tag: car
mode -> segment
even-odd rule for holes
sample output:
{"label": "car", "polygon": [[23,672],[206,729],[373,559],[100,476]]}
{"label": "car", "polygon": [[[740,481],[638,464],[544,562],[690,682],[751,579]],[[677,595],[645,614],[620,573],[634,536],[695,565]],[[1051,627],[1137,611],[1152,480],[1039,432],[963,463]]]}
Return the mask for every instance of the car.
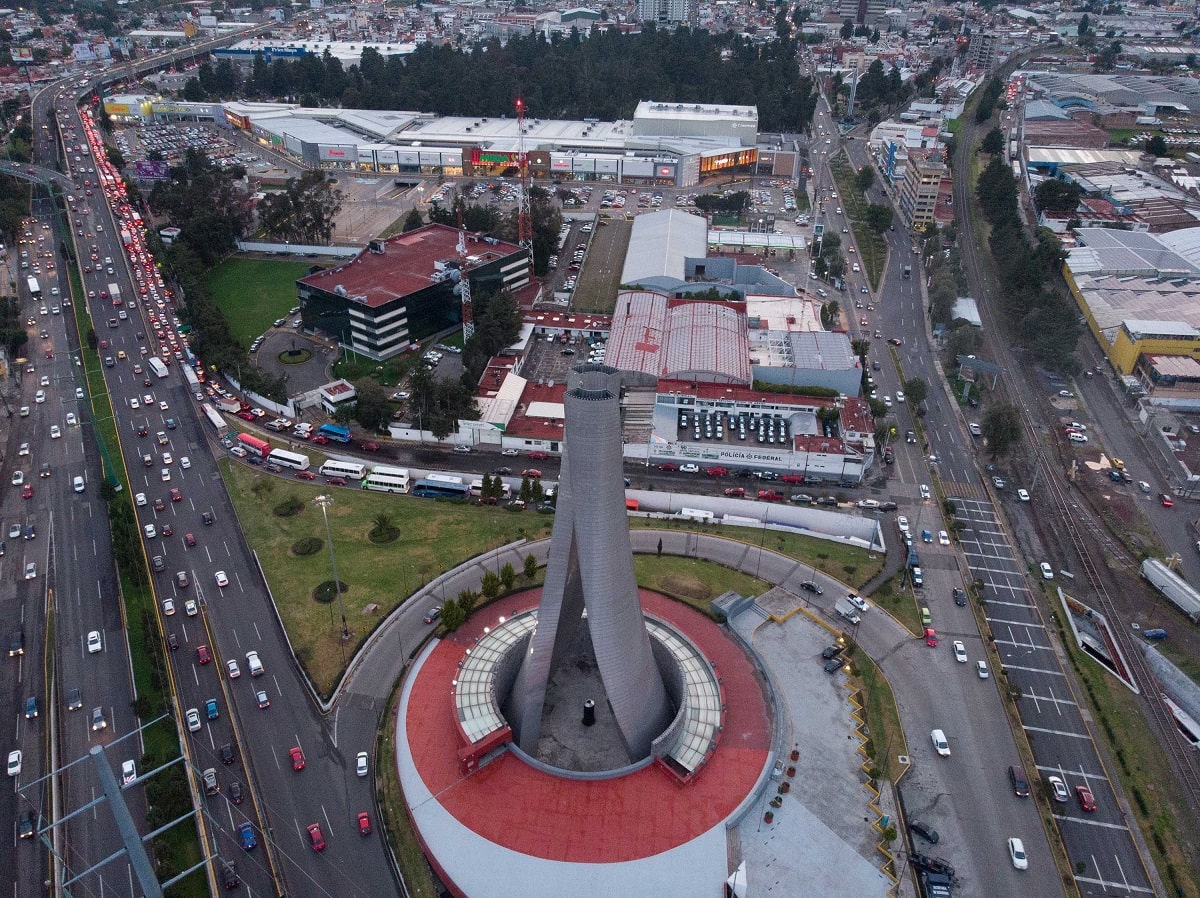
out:
{"label": "car", "polygon": [[939,545],[945,546],[949,546],[951,543],[947,531],[941,529],[938,534],[938,539]]}
{"label": "car", "polygon": [[960,663],[965,663],[968,661],[964,643],[959,640],[952,641],[952,648],[956,661]]}
{"label": "car", "polygon": [[998,476],[993,476],[991,479],[996,489],[1004,489],[1006,486],[1006,481],[1002,478]]}
{"label": "car", "polygon": [[914,820],[908,825],[911,832],[923,838],[931,844],[938,844],[940,841],[940,834],[928,824],[924,822]]}
{"label": "car", "polygon": [[205,703],[205,715],[208,720],[213,720],[218,719],[220,715],[219,710],[218,703],[216,698],[208,698]]}
{"label": "car", "polygon": [[901,403],[905,401],[905,393],[901,390],[896,390],[895,397],[896,401]]}
{"label": "car", "polygon": [[103,649],[103,644],[101,634],[99,630],[93,630],[88,633],[86,642],[88,654],[93,654],[100,653]]}
{"label": "car", "polygon": [[1017,490],[1017,495],[1019,500],[1023,502],[1027,502],[1031,501],[1029,492],[1022,488]]}
{"label": "car", "polygon": [[921,537],[923,542],[929,544],[933,543],[933,536],[931,531],[927,529],[923,529],[921,532]]}
{"label": "car", "polygon": [[980,679],[989,679],[989,670],[986,662],[982,660],[978,660],[976,663],[976,668],[977,674]]}
{"label": "car", "polygon": [[168,648],[172,651],[178,650],[179,646],[178,637],[173,633],[169,633],[167,636],[167,640]]}
{"label": "car", "polygon": [[91,729],[95,732],[107,728],[108,723],[106,717],[103,707],[98,706],[93,708],[91,715]]}
{"label": "car", "polygon": [[1069,799],[1070,792],[1063,780],[1057,776],[1051,775],[1047,777],[1047,782],[1050,789],[1052,799],[1058,803],[1066,803]]}
{"label": "car", "polygon": [[200,730],[202,725],[199,713],[196,708],[191,708],[187,710],[185,717],[186,719],[186,725],[189,732],[195,732]]}
{"label": "car", "polygon": [[528,468],[521,472],[522,478],[537,479],[542,477],[542,471],[534,468]]}
{"label": "car", "polygon": [[680,466],[678,464],[671,462],[665,462],[658,465],[659,470],[665,472],[676,472],[680,470]]}
{"label": "car", "polygon": [[326,845],[321,829],[318,823],[312,823],[306,827],[309,837],[311,846],[314,851],[321,851],[325,849]]}
{"label": "car", "polygon": [[442,610],[440,606],[436,606],[429,609],[423,618],[423,622],[427,624],[434,624],[440,617]]}
{"label": "car", "polygon": [[1066,435],[1070,441],[1079,444],[1085,444],[1089,442],[1088,437],[1077,432],[1070,432]]}
{"label": "car", "polygon": [[39,478],[47,478],[51,476],[51,468],[49,463],[44,462],[39,465]]}
{"label": "car", "polygon": [[131,759],[123,762],[121,777],[122,785],[128,785],[134,782],[137,777],[135,761]]}
{"label": "car", "polygon": [[359,812],[357,815],[358,830],[361,836],[368,836],[371,832],[371,827],[369,813],[367,812]]}
{"label": "car", "polygon": [[44,390],[38,389],[35,394],[35,404],[44,404],[46,400],[46,394]]}
{"label": "car", "polygon": [[185,534],[184,538],[185,546],[190,547],[195,547],[197,543],[194,534],[190,533],[190,532]]}
{"label": "car", "polygon": [[163,612],[164,616],[171,616],[176,613],[176,609],[174,601],[172,598],[164,598],[162,604]]}
{"label": "car", "polygon": [[30,453],[30,447],[28,442],[24,442],[20,444],[18,451],[18,456],[28,456]]}
{"label": "car", "polygon": [[228,577],[224,571],[217,571],[215,574],[215,580],[218,587],[225,587],[229,585],[229,581]]}
{"label": "car", "polygon": [[311,481],[316,479],[316,475],[314,472],[305,470],[299,470],[294,472],[295,478],[305,480]]}
{"label": "car", "polygon": [[533,460],[547,460],[550,458],[550,454],[543,450],[534,450],[529,453],[529,458]]}
{"label": "car", "polygon": [[72,687],[66,692],[67,702],[67,707],[68,711],[76,711],[82,709],[82,696],[80,687]]}
{"label": "car", "polygon": [[896,520],[897,526],[901,532],[907,534],[909,531],[909,520],[904,516],[898,516]]}
{"label": "car", "polygon": [[814,581],[805,581],[801,583],[801,588],[811,593],[818,595],[824,594],[822,586]]}
{"label": "car", "polygon": [[256,846],[257,842],[252,823],[245,821],[238,825],[238,830],[241,847],[247,851],[253,850]]}
{"label": "car", "polygon": [[928,627],[924,629],[924,637],[927,647],[937,647],[938,643],[938,638],[935,629]]}
{"label": "car", "polygon": [[33,561],[26,563],[24,570],[24,579],[29,580],[36,579],[37,575],[37,564]]}
{"label": "car", "polygon": [[257,651],[250,651],[246,653],[246,661],[249,672],[252,677],[257,677],[265,674],[265,669],[261,661]]}
{"label": "car", "polygon": [[258,690],[255,695],[259,709],[267,709],[270,705],[270,701],[267,693],[263,690]]}
{"label": "car", "polygon": [[78,419],[75,413],[69,411],[66,415],[66,424],[69,426],[78,426]]}
{"label": "car", "polygon": [[11,777],[15,777],[19,776],[22,770],[23,755],[21,750],[17,749],[10,752],[7,759],[7,775]]}
{"label": "car", "polygon": [[1138,487],[1141,492],[1145,494],[1149,494],[1152,490],[1151,486],[1148,482],[1144,481],[1138,481]]}
{"label": "car", "polygon": [[365,751],[360,751],[356,756],[356,776],[363,777],[367,776],[368,770],[368,753]]}
{"label": "car", "polygon": [[1028,869],[1028,859],[1021,839],[1014,837],[1007,839],[1008,850],[1012,864],[1018,870],[1024,870]]}
{"label": "car", "polygon": [[37,696],[29,696],[26,700],[24,708],[24,715],[27,720],[36,719],[39,715],[39,708]]}
{"label": "car", "polygon": [[855,608],[864,613],[868,612],[871,606],[862,598],[858,595],[854,593],[848,593],[847,599]]}
{"label": "car", "polygon": [[700,469],[699,466],[693,463],[686,463],[679,466],[679,471],[682,473],[699,473]]}
{"label": "car", "polygon": [[1084,811],[1091,812],[1095,811],[1097,807],[1094,797],[1086,785],[1078,785],[1075,789],[1077,799],[1081,807]]}
{"label": "car", "polygon": [[12,485],[19,486],[23,485],[25,480],[25,476],[24,472],[20,470],[17,470],[12,473],[11,480]]}
{"label": "car", "polygon": [[835,644],[829,646],[822,650],[821,657],[824,660],[829,660],[835,658],[844,651],[844,647],[841,645]]}
{"label": "car", "polygon": [[153,507],[155,511],[164,511],[166,507],[164,500],[158,497],[157,496],[153,503]]}
{"label": "car", "polygon": [[304,769],[306,765],[304,754],[299,746],[295,746],[289,750],[289,754],[293,770],[298,772]]}
{"label": "car", "polygon": [[241,672],[237,659],[229,659],[227,662],[227,668],[229,679],[235,679],[241,677]]}
{"label": "car", "polygon": [[945,757],[951,757],[951,750],[945,735],[941,729],[933,729],[931,732],[931,740],[938,755]]}
{"label": "car", "polygon": [[[501,455],[508,457],[514,457],[519,455],[519,450],[515,448],[506,448],[501,450]],[[407,398],[407,394],[405,396],[400,398]]]}
{"label": "car", "polygon": [[157,527],[152,523],[144,525],[143,529],[144,535],[146,539],[154,539],[157,535]]}
{"label": "car", "polygon": [[953,599],[956,606],[963,607],[967,605],[967,595],[964,589],[955,586],[952,591]]}
{"label": "car", "polygon": [[1172,498],[1166,493],[1162,493],[1160,496],[1160,502],[1163,507],[1170,508],[1174,506],[1174,502]]}
{"label": "car", "polygon": [[1041,562],[1039,565],[1040,572],[1043,579],[1047,581],[1050,581],[1054,579],[1054,575],[1053,570],[1047,562]]}
{"label": "car", "polygon": [[21,538],[22,532],[22,525],[18,522],[14,522],[9,525],[8,534],[8,538],[13,539]]}
{"label": "car", "polygon": [[1058,392],[1058,396],[1062,398],[1073,398],[1074,396],[1073,392],[1065,389]]}
{"label": "car", "polygon": [[724,490],[724,495],[728,497],[745,497],[745,489],[741,487],[732,487]]}
{"label": "car", "polygon": [[[462,454],[466,454],[471,452],[473,448],[469,445],[463,444],[458,444],[453,447],[453,452]],[[365,450],[365,443],[363,447]]]}
{"label": "car", "polygon": [[185,607],[185,614],[189,617],[194,617],[198,615],[198,607],[197,602],[193,599],[189,599],[185,601],[184,609]]}
{"label": "car", "polygon": [[233,764],[236,760],[236,751],[232,741],[224,744],[220,747],[220,755],[222,763],[227,766]]}

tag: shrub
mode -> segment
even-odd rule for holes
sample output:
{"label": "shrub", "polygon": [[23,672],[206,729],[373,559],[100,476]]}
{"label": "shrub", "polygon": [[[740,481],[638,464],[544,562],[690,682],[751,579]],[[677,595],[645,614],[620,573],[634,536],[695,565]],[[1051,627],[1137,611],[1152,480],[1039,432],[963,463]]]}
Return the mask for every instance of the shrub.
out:
{"label": "shrub", "polygon": [[314,600],[320,603],[327,604],[333,602],[337,597],[339,590],[342,595],[349,591],[349,586],[343,581],[338,580],[335,589],[335,581],[330,580],[321,583],[314,589],[312,594]]}
{"label": "shrub", "polygon": [[291,550],[294,555],[303,557],[315,554],[323,548],[323,540],[317,537],[310,537],[299,539],[292,545]]}
{"label": "shrub", "polygon": [[286,499],[274,508],[273,512],[276,516],[283,517],[295,516],[304,510],[304,503],[298,497],[292,496]]}

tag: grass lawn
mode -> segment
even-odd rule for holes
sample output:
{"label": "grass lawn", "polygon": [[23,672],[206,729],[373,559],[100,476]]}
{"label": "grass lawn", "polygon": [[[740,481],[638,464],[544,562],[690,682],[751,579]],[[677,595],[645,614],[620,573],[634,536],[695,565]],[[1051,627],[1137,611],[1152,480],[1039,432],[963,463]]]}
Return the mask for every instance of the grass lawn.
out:
{"label": "grass lawn", "polygon": [[853,645],[849,653],[855,675],[862,681],[863,688],[857,697],[863,702],[867,727],[870,737],[868,752],[881,777],[894,783],[905,768],[897,760],[899,756],[908,754],[907,746],[894,696],[889,683],[869,656]]}
{"label": "grass lawn", "polygon": [[679,556],[638,554],[633,558],[638,584],[642,587],[660,592],[695,608],[705,614],[710,614],[709,601],[732,589],[744,596],[761,595],[771,588],[771,584],[747,574],[707,561]]}
{"label": "grass lawn", "polygon": [[855,237],[862,266],[874,288],[878,289],[887,258],[887,248],[882,236],[867,226],[866,215],[868,204],[864,195],[854,182],[855,173],[847,157],[841,153],[830,160],[830,168],[837,183],[841,202]]}
{"label": "grass lawn", "polygon": [[274,320],[285,316],[289,309],[297,304],[295,281],[306,274],[311,262],[242,259],[227,260],[213,269],[208,278],[208,285],[216,302],[225,316],[235,337],[246,345],[269,328]]}
{"label": "grass lawn", "polygon": [[585,263],[579,277],[576,290],[570,299],[572,312],[613,314],[625,257],[632,232],[632,222],[614,217],[607,226],[597,227],[593,233]]}
{"label": "grass lawn", "polygon": [[[349,658],[378,622],[433,577],[487,551],[521,538],[536,539],[548,537],[554,516],[374,493],[334,490],[335,505],[328,511],[351,640],[344,648]],[[332,579],[330,556],[322,516],[311,500],[329,489],[322,485],[278,480],[223,459],[221,469],[245,533],[262,564],[292,644],[319,692],[329,694],[344,666],[337,605],[319,603],[311,596],[315,587]],[[393,542],[377,546],[368,539],[374,518],[386,513],[402,536]],[[321,540],[321,550],[301,558],[292,552],[294,542],[311,536]],[[305,504],[302,511],[291,517],[277,517],[272,510],[292,496]],[[371,603],[379,607],[372,613],[363,611]],[[259,481],[270,486],[254,489]]]}

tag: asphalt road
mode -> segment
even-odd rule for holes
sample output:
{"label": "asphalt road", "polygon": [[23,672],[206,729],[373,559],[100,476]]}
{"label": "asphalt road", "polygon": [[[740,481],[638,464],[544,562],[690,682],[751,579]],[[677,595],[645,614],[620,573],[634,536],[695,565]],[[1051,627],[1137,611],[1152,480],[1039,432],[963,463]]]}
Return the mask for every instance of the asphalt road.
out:
{"label": "asphalt road", "polygon": [[[166,569],[155,577],[159,600],[172,596],[179,611],[165,622],[181,645],[171,656],[180,712],[216,699],[220,716],[187,738],[195,786],[204,767],[216,767],[222,792],[201,802],[210,849],[234,860],[251,894],[271,894],[271,872],[262,844],[266,835],[281,881],[301,894],[378,895],[397,891],[376,829],[370,839],[358,836],[354,815],[373,808],[372,779],[354,776],[354,753],[373,748],[374,728],[358,733],[326,725],[310,701],[270,607],[266,588],[236,527],[223,526],[234,519],[194,402],[175,365],[165,380],[132,373],[134,364],[144,364],[137,333],[150,334],[142,302],[127,310],[131,319],[110,330],[102,323],[117,311],[97,296],[91,310],[99,336],[112,344],[100,354],[126,352],[105,375],[133,491],[146,493],[148,504],[138,509],[140,524],[173,525],[173,536],[147,539],[147,555],[163,554]],[[72,527],[67,550],[55,552],[55,575],[73,584],[60,599],[71,599],[71,628],[59,625],[62,679],[86,681],[84,715],[93,703],[108,707],[109,725],[102,733],[109,743],[133,731],[125,645],[112,576],[101,507],[90,520],[87,501],[67,492],[54,519]],[[81,262],[88,262],[93,243],[101,260],[111,256],[115,275],[100,270],[84,276],[85,289],[98,292],[114,281],[127,299],[136,296],[117,227],[98,190],[90,197],[78,194],[73,227]],[[67,853],[70,876],[107,856],[118,847],[112,825],[99,813],[80,816],[71,828]],[[82,440],[64,427],[64,438],[50,442],[54,465],[85,467]],[[44,408],[63,418],[56,387],[69,383],[75,361],[57,346],[52,366],[53,385]],[[95,893],[138,894],[122,861],[106,868]],[[64,725],[64,757],[79,753],[90,733],[80,715],[70,715]],[[68,812],[90,800],[94,783],[73,771],[64,804]],[[245,853],[236,842],[236,824],[247,818],[255,825],[261,847]],[[82,632],[98,628],[105,634],[105,652],[89,656],[83,649]],[[311,851],[305,826],[319,822],[329,847],[320,854]],[[229,801],[229,785],[234,781],[258,786],[240,806]],[[257,650],[267,670],[260,679],[248,676],[244,653]],[[293,745],[303,748],[307,769],[294,773],[287,752]],[[220,746],[236,745],[236,759],[229,767],[219,763]],[[229,658],[239,659],[243,676],[231,681],[224,667]],[[197,646],[209,645],[215,663],[198,664]],[[196,599],[201,613],[189,619],[182,609],[187,598]],[[113,763],[141,754],[127,741]],[[28,418],[29,426],[48,427],[49,412]],[[172,578],[179,569],[188,573],[189,586],[181,590]],[[226,572],[231,584],[221,590],[214,580],[217,569]],[[266,690],[271,706],[260,710],[255,692]],[[180,502],[166,502],[169,487],[181,490]],[[199,519],[207,510],[217,522],[208,528]],[[96,665],[108,663],[115,669],[98,677]],[[142,465],[142,452],[153,455],[153,467]],[[194,533],[196,546],[186,547],[183,535]],[[148,425],[150,436],[137,437],[138,425]],[[93,584],[107,567],[109,582]],[[152,435],[161,430],[167,438],[162,446]],[[134,819],[143,820],[145,811],[135,806]],[[175,430],[166,426],[168,416],[178,421]],[[54,473],[68,491],[70,482]],[[37,876],[37,862],[26,865]]]}

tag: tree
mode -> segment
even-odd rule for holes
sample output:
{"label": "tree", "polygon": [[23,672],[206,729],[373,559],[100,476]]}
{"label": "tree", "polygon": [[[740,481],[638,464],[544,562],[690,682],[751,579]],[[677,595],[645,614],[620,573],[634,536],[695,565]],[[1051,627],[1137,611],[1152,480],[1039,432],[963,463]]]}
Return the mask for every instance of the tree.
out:
{"label": "tree", "polygon": [[875,181],[875,173],[873,167],[869,164],[865,164],[858,170],[855,180],[857,187],[864,193],[868,191]]}
{"label": "tree", "polygon": [[481,579],[481,591],[484,596],[489,599],[495,598],[499,594],[502,583],[499,576],[494,571],[487,571]]}
{"label": "tree", "polygon": [[404,219],[402,226],[402,233],[406,233],[423,226],[424,222],[421,212],[415,208],[409,210]]}
{"label": "tree", "polygon": [[1089,15],[1085,13],[1080,19],[1077,28],[1077,36],[1083,37],[1090,29],[1090,19]]}
{"label": "tree", "polygon": [[1006,454],[1021,441],[1021,424],[1018,409],[1013,405],[1005,403],[991,407],[985,414],[981,425],[984,437],[987,441],[989,454],[993,459]]}
{"label": "tree", "polygon": [[1145,142],[1144,147],[1146,153],[1153,155],[1157,157],[1162,157],[1167,155],[1167,145],[1164,138],[1160,135],[1154,135]]}
{"label": "tree", "polygon": [[914,377],[906,381],[904,385],[904,391],[908,400],[915,406],[919,406],[927,398],[928,392],[928,384],[922,378]]}
{"label": "tree", "polygon": [[1066,212],[1074,211],[1079,204],[1083,191],[1077,184],[1070,184],[1055,178],[1050,178],[1039,184],[1034,193],[1035,202],[1039,209]]}
{"label": "tree", "polygon": [[441,613],[441,622],[448,632],[452,632],[460,628],[467,618],[467,614],[457,601],[447,601],[442,608]]}
{"label": "tree", "polygon": [[853,22],[849,19],[845,19],[840,30],[840,35],[843,40],[849,40],[853,36],[854,30]]}
{"label": "tree", "polygon": [[985,136],[981,144],[981,151],[994,155],[1001,154],[1004,150],[1004,135],[998,127],[993,127]]}
{"label": "tree", "polygon": [[516,571],[511,563],[506,563],[502,568],[499,575],[502,584],[506,593],[511,591],[516,581]]}
{"label": "tree", "polygon": [[374,432],[386,424],[390,417],[392,408],[386,391],[376,380],[364,379],[355,383],[356,401],[354,412],[355,419],[368,431]]}
{"label": "tree", "polygon": [[290,242],[327,244],[331,239],[336,216],[341,208],[342,195],[321,171],[307,171],[298,179],[289,179],[285,190],[273,192],[261,201],[258,208],[259,221],[264,231],[276,239]]}
{"label": "tree", "polygon": [[480,597],[480,593],[474,590],[468,588],[460,591],[456,601],[459,607],[463,610],[464,614],[469,615],[477,604]]}
{"label": "tree", "polygon": [[893,223],[894,211],[891,205],[870,204],[866,211],[866,220],[869,227],[876,232],[881,234],[889,229]]}
{"label": "tree", "polygon": [[525,559],[524,564],[524,575],[529,580],[533,580],[537,573],[538,565],[536,557],[532,554],[528,554]]}

